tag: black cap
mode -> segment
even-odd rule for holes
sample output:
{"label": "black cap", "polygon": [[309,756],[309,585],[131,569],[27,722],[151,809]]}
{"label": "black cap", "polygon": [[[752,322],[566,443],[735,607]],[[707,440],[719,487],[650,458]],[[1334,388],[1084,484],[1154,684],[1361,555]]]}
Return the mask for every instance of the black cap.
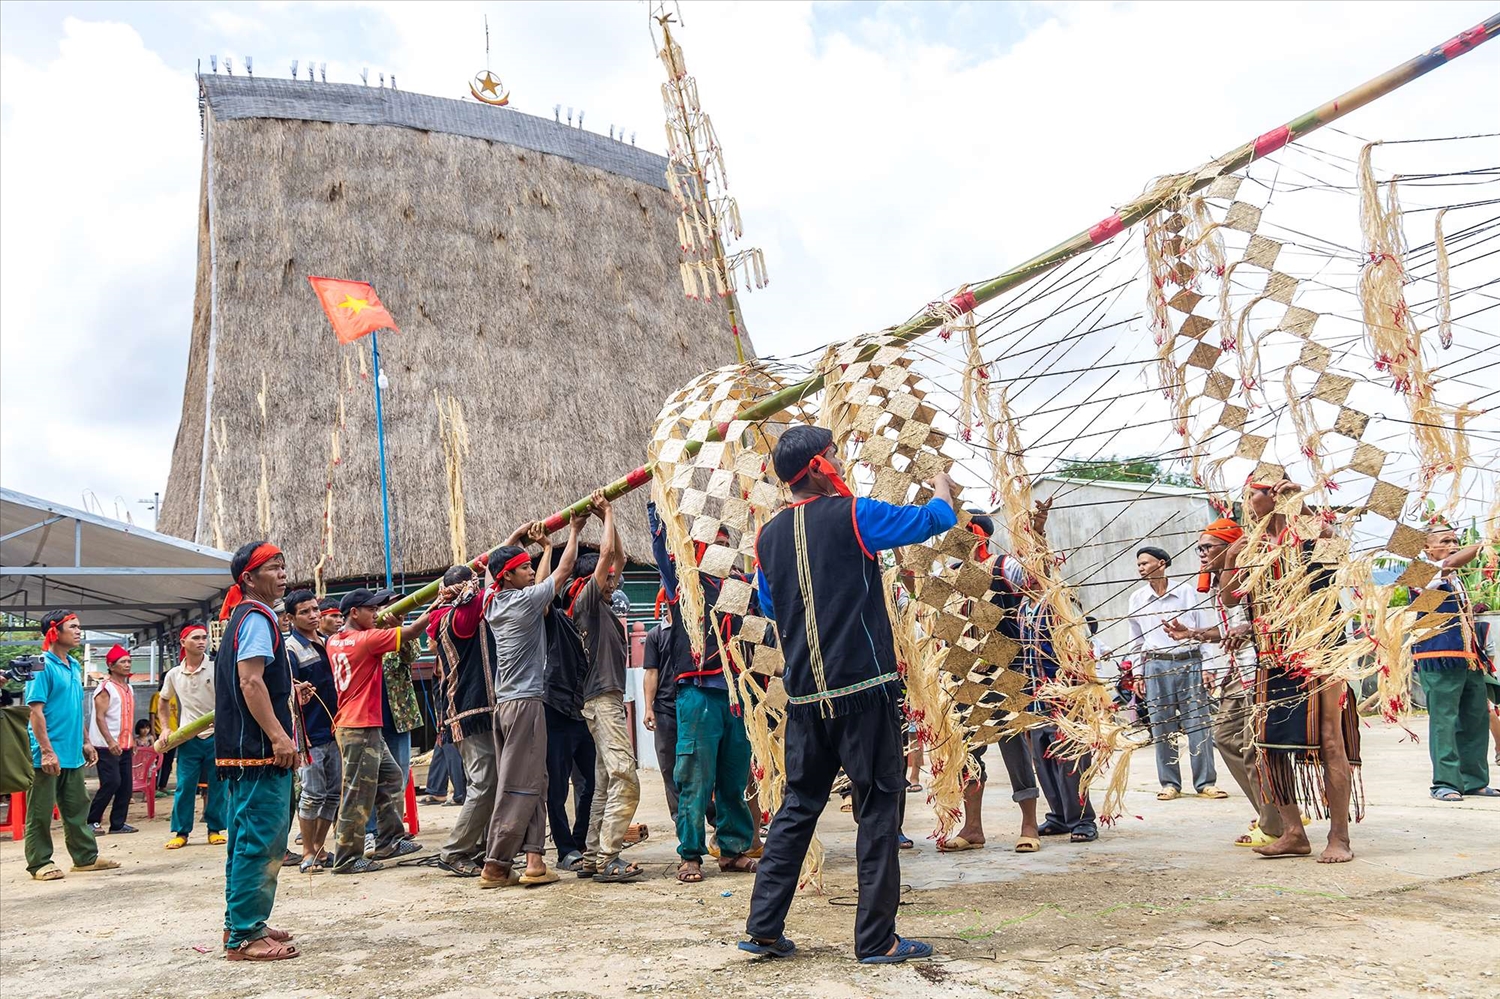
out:
{"label": "black cap", "polygon": [[375,592],[372,605],[375,606],[384,606],[394,602],[401,596],[395,589],[385,588]]}
{"label": "black cap", "polygon": [[1162,562],[1167,566],[1171,566],[1172,560],[1170,554],[1163,549],[1159,547],[1147,545],[1142,547],[1137,550],[1137,556],[1144,554],[1148,555]]}
{"label": "black cap", "polygon": [[339,605],[340,611],[347,615],[352,609],[364,607],[377,607],[382,605],[378,594],[366,588],[358,588],[344,595],[341,599]]}

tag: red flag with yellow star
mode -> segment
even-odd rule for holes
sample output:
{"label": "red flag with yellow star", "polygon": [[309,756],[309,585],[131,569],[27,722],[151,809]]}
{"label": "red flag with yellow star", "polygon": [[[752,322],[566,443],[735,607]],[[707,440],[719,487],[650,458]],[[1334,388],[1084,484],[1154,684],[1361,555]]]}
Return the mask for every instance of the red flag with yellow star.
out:
{"label": "red flag with yellow star", "polygon": [[371,283],[315,276],[308,276],[309,280],[341,344],[348,344],[376,330],[387,329],[400,332],[392,316],[382,305]]}

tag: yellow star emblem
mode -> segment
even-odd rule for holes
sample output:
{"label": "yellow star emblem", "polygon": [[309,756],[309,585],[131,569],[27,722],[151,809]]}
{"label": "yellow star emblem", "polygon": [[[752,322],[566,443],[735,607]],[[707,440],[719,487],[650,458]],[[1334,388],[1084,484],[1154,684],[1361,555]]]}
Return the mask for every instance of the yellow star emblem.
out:
{"label": "yellow star emblem", "polygon": [[358,316],[363,309],[368,308],[370,303],[366,300],[353,298],[352,295],[346,294],[344,301],[338,304],[337,308],[350,310],[352,315]]}
{"label": "yellow star emblem", "polygon": [[492,96],[498,96],[501,81],[493,77],[488,70],[480,81],[480,88]]}

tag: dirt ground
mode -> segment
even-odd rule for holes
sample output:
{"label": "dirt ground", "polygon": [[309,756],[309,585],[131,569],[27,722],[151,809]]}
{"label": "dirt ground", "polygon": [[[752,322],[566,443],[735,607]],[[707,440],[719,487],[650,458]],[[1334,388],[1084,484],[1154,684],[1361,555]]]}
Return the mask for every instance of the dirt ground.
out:
{"label": "dirt ground", "polygon": [[[866,968],[852,961],[853,837],[849,819],[832,804],[822,826],[829,857],[825,894],[799,896],[788,923],[800,955],[783,963],[752,959],[735,948],[747,911],[752,878],[713,873],[700,885],[682,887],[667,879],[675,851],[657,773],[643,770],[643,812],[653,838],[628,852],[653,875],[636,885],[597,885],[572,879],[545,889],[487,891],[431,868],[404,867],[354,879],[282,874],[274,923],[296,932],[304,957],[273,965],[226,964],[220,955],[223,848],[204,845],[200,829],[188,849],[164,853],[166,807],[150,822],[133,806],[141,834],[104,839],[101,849],[124,868],[43,885],[27,879],[20,843],[0,843],[0,992],[7,996],[236,996],[276,999],[329,996],[474,997],[748,997],[765,998],[1049,996],[1496,996],[1500,987],[1500,799],[1441,804],[1428,800],[1426,747],[1401,742],[1393,729],[1366,730],[1364,778],[1370,814],[1354,831],[1355,863],[1328,867],[1307,860],[1266,861],[1229,844],[1252,816],[1244,799],[1156,801],[1149,757],[1135,762],[1129,817],[1089,846],[1046,841],[1041,853],[1024,857],[1010,852],[1017,817],[1002,783],[992,784],[984,812],[990,843],[983,851],[941,857],[923,836],[932,816],[913,794],[906,829],[919,843],[903,860],[904,899],[898,929],[937,946],[935,961],[888,968]],[[420,841],[431,851],[443,839],[457,809],[424,806]]]}

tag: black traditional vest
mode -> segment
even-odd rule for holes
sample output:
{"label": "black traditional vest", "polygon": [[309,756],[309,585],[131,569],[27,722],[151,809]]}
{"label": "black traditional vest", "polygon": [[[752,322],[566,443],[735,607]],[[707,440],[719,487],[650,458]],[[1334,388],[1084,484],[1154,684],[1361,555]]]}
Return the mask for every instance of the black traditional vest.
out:
{"label": "black traditional vest", "polygon": [[263,606],[251,600],[246,600],[235,607],[228,622],[215,659],[215,687],[216,703],[214,731],[216,761],[219,779],[256,779],[284,774],[290,770],[274,766],[271,742],[248,709],[238,679],[238,633],[246,614],[260,613],[268,620],[273,638],[273,657],[264,668],[264,680],[275,717],[289,736],[293,731],[291,703],[292,677],[286,646],[275,616]]}
{"label": "black traditional vest", "polygon": [[820,497],[782,510],[761,530],[757,544],[758,562],[770,585],[777,628],[786,663],[784,681],[789,700],[789,714],[839,716],[889,705],[898,677],[893,631],[889,618],[880,562],[864,550],[854,525],[854,498]]}
{"label": "black traditional vest", "polygon": [[443,724],[447,725],[454,742],[461,741],[464,737],[493,730],[493,660],[494,638],[487,622],[481,617],[473,635],[467,638],[457,636],[453,626],[454,612],[449,611],[438,624],[435,645],[438,662],[443,675],[444,705]]}

